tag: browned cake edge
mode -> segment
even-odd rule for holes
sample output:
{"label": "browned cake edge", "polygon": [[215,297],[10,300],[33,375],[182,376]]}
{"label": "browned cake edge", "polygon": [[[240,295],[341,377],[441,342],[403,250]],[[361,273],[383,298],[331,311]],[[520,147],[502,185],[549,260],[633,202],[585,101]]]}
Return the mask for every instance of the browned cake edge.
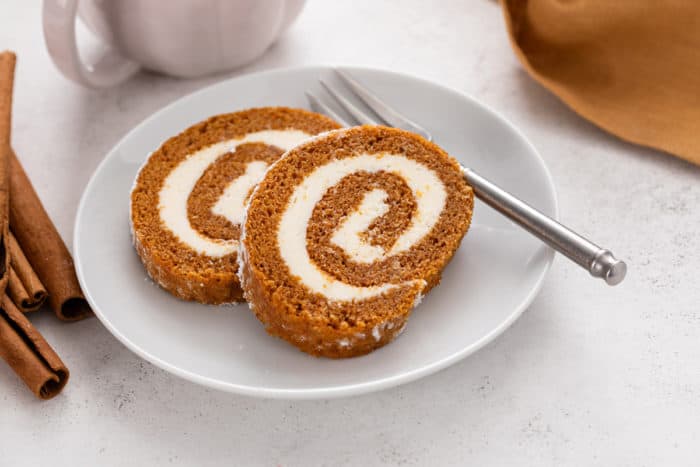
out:
{"label": "browned cake edge", "polygon": [[[305,130],[312,129],[316,132],[339,128],[338,124],[327,117],[302,109],[295,109],[283,107],[268,107],[243,110],[227,114],[216,115],[189,127],[179,134],[170,138],[148,157],[136,175],[130,196],[130,208],[129,219],[133,245],[149,276],[160,286],[180,299],[215,305],[239,302],[243,300],[243,294],[237,275],[237,252],[227,255],[229,263],[233,266],[234,270],[227,270],[223,268],[209,267],[205,273],[198,270],[172,266],[172,258],[160,251],[149,236],[144,234],[138,221],[134,216],[134,204],[144,202],[136,199],[136,194],[142,187],[142,177],[151,162],[162,156],[182,141],[188,141],[185,153],[189,154],[224,139],[232,139],[254,131],[291,128]],[[208,257],[193,252],[163,227],[159,226],[162,235],[170,242],[176,242],[181,250],[190,250],[190,256]],[[221,134],[211,135],[214,140],[204,140],[199,144],[200,140],[212,127]],[[294,118],[304,117],[304,124],[294,125]],[[157,206],[148,206],[148,209],[157,209]],[[157,197],[158,186],[154,195]],[[234,124],[228,126],[232,119]],[[188,155],[184,153],[180,157]]]}
{"label": "browned cake edge", "polygon": [[[412,309],[419,304],[425,294],[439,283],[442,271],[452,258],[469,226],[473,207],[473,192],[460,175],[457,181],[467,194],[463,208],[466,215],[466,222],[455,246],[445,257],[443,266],[426,272],[423,285],[417,282],[410,286],[394,288],[377,297],[366,300],[365,304],[384,302],[388,312],[374,320],[369,320],[353,327],[341,325],[337,328],[330,327],[327,323],[305,310],[300,313],[294,310],[278,290],[278,285],[252,264],[247,247],[247,218],[243,221],[239,257],[239,279],[250,307],[264,325],[269,334],[282,338],[306,353],[331,358],[344,358],[364,355],[390,342],[402,332]],[[413,139],[418,138],[427,150],[442,155],[459,172],[459,164],[438,146],[412,133],[383,127],[366,126],[357,128],[330,131],[312,138],[292,151],[299,152],[304,151],[306,147],[331,135],[362,131],[386,131]],[[290,155],[290,151],[274,165],[281,164]],[[261,185],[258,186],[251,197],[250,206]],[[346,342],[350,345],[338,345]]]}

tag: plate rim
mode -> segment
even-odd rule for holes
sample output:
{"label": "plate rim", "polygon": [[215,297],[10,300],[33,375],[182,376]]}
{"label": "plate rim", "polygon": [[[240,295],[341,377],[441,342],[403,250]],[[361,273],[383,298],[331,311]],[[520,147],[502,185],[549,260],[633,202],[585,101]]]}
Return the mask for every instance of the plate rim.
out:
{"label": "plate rim", "polygon": [[108,150],[94,170],[82,192],[75,217],[73,237],[73,251],[76,273],[83,292],[96,317],[119,342],[141,358],[172,374],[194,383],[219,390],[254,397],[289,400],[328,399],[369,393],[408,383],[433,374],[450,366],[473,354],[491,342],[513,324],[529,306],[540,291],[554,259],[555,251],[549,247],[545,247],[546,257],[544,267],[531,290],[504,321],[478,340],[454,353],[431,363],[400,374],[355,384],[299,389],[286,389],[262,387],[226,382],[179,368],[142,349],[118,330],[100,310],[92,296],[85,280],[80,252],[80,228],[88,193],[96,182],[97,176],[108,162],[112,153],[145,124],[158,118],[172,107],[186,100],[196,98],[198,94],[208,92],[217,87],[227,85],[233,81],[270,75],[317,69],[321,71],[335,68],[382,73],[419,81],[424,85],[436,87],[459,96],[502,122],[522,140],[535,157],[534,159],[544,174],[547,188],[553,204],[553,219],[559,219],[559,204],[552,175],[543,158],[525,134],[502,114],[468,94],[437,82],[411,74],[374,67],[346,65],[305,65],[275,68],[239,75],[213,83],[176,99],[155,111],[135,125]]}

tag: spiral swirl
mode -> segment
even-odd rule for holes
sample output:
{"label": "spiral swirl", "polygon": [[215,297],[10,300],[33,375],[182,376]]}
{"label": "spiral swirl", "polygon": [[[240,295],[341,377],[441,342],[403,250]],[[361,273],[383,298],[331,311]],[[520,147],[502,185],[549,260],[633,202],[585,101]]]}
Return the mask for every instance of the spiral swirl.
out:
{"label": "spiral swirl", "polygon": [[179,298],[214,304],[235,302],[243,299],[237,275],[238,250],[247,200],[258,182],[283,153],[309,137],[339,127],[336,123],[326,117],[303,110],[279,107],[266,107],[213,116],[188,128],[181,133],[167,140],[149,156],[137,175],[131,194],[130,216],[134,245],[149,275],[161,286]]}
{"label": "spiral swirl", "polygon": [[351,261],[365,263],[381,261],[408,250],[432,230],[441,214],[447,197],[445,186],[436,173],[421,163],[398,154],[363,154],[329,162],[313,171],[296,187],[282,216],[277,235],[281,256],[292,274],[299,277],[302,283],[312,291],[335,301],[361,300],[381,294],[397,284],[385,284],[361,287],[344,282],[323,271],[317,262],[312,261],[307,244],[307,232],[314,209],[327,191],[349,175],[361,172],[372,174],[380,172],[397,175],[408,185],[417,206],[408,226],[398,237],[389,249],[370,244],[361,234],[366,231],[373,222],[387,214],[389,207],[385,201],[388,195],[384,190],[374,189],[365,193],[359,206],[348,215],[332,236],[332,241],[344,251]]}
{"label": "spiral swirl", "polygon": [[[188,200],[209,167],[225,154],[234,153],[239,146],[261,143],[279,148],[284,151],[306,139],[311,135],[299,130],[266,130],[248,134],[243,137],[222,142],[201,149],[187,156],[167,176],[159,193],[159,205],[160,217],[164,225],[193,250],[211,257],[221,257],[236,251],[238,247],[238,240],[234,238],[227,239],[213,238],[193,226],[188,215]],[[244,205],[249,193],[262,177],[267,169],[270,162],[264,160],[254,160],[245,164],[244,172],[228,183],[223,192],[210,209],[212,213],[222,217],[232,224],[238,226],[243,219]],[[280,155],[278,151],[272,154],[274,160]]]}
{"label": "spiral swirl", "polygon": [[246,298],[260,321],[264,323],[268,332],[284,339],[306,352],[330,357],[348,357],[366,353],[391,341],[402,331],[411,311],[425,293],[438,283],[442,270],[455,252],[470,223],[473,194],[462,178],[459,165],[440,148],[413,134],[390,128],[367,126],[329,132],[311,139],[289,151],[268,170],[249,201],[241,239],[239,258],[240,281]]}

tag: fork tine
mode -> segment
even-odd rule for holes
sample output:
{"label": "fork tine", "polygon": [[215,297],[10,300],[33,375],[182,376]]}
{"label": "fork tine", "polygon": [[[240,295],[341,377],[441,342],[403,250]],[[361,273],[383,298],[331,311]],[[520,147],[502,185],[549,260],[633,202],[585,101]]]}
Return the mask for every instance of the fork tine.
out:
{"label": "fork tine", "polygon": [[433,139],[429,132],[417,124],[402,115],[390,107],[358,82],[343,70],[337,69],[335,71],[350,89],[370,108],[390,126],[399,128],[419,134],[429,140]]}
{"label": "fork tine", "polygon": [[321,101],[320,99],[310,92],[305,93],[310,104],[312,109],[316,112],[324,114],[328,116],[344,127],[350,127],[354,125],[350,124],[332,109]]}
{"label": "fork tine", "polygon": [[323,80],[319,79],[320,82],[330,95],[350,114],[361,124],[377,125],[377,121],[366,114],[339,93]]}

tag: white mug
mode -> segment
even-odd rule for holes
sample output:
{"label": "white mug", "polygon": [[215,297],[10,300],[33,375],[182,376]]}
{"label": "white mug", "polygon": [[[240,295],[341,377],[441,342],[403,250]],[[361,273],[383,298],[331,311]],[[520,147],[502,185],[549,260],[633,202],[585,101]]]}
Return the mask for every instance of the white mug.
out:
{"label": "white mug", "polygon": [[[262,54],[294,20],[302,8],[305,0],[43,0],[43,26],[46,45],[54,63],[67,78],[89,87],[108,87],[124,81],[141,67],[179,77],[194,77],[231,69],[250,62]],[[95,64],[86,64],[81,60],[76,42],[75,23],[77,13],[94,34],[109,45],[107,53]]]}

